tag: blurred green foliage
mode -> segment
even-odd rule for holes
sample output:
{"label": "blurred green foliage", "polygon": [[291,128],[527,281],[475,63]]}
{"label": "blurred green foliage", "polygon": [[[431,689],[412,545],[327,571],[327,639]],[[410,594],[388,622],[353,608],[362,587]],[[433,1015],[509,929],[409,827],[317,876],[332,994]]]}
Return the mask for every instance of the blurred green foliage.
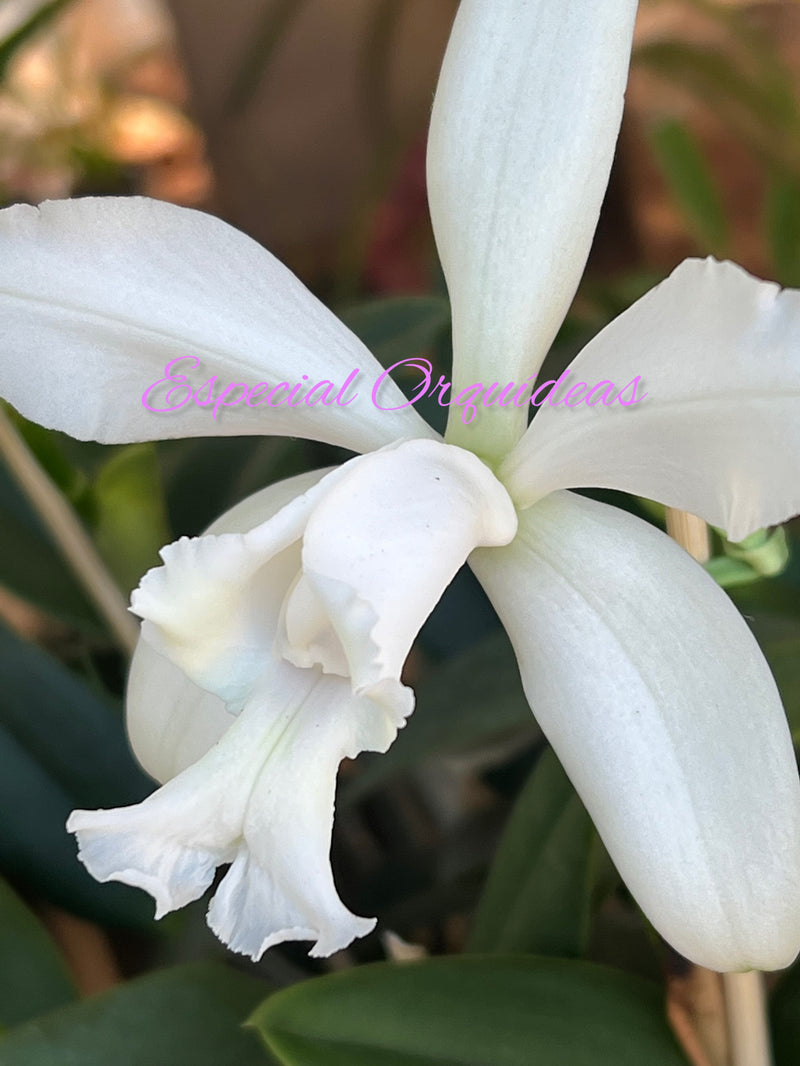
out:
{"label": "blurred green foliage", "polygon": [[1,82],[12,59],[17,55],[18,51],[62,13],[72,4],[75,0],[50,0],[32,10],[5,39],[0,40],[0,80]]}

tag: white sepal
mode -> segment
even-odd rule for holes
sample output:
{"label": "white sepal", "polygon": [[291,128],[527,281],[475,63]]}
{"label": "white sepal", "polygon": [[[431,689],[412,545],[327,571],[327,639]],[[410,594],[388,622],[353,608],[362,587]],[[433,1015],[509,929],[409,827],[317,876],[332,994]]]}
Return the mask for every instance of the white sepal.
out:
{"label": "white sepal", "polygon": [[[593,408],[583,402],[569,409],[544,402],[526,435],[504,463],[500,474],[521,507],[557,489],[589,486],[621,489],[700,516],[738,542],[761,527],[777,524],[800,512],[800,292],[756,280],[733,263],[687,259],[673,274],[603,330],[569,366],[570,376],[559,391],[561,400],[572,385],[614,383],[627,403],[602,404],[603,387],[596,390]],[[646,397],[630,405],[633,395]]]}
{"label": "white sepal", "polygon": [[654,528],[617,509],[567,493],[557,493],[521,514],[518,538],[508,548],[475,553],[471,562],[512,639],[530,705],[586,806],[624,880],[653,925],[677,950],[696,963],[722,971],[785,968],[800,948],[800,787],[790,735],[772,675],[750,631],[727,597],[686,552]]}
{"label": "white sepal", "polygon": [[[2,323],[0,394],[29,419],[79,438],[111,443],[197,436],[280,434],[326,441],[359,451],[372,450],[403,436],[436,436],[411,407],[391,413],[405,398],[389,380],[380,389],[381,411],[373,405],[370,392],[384,371],[360,341],[276,259],[254,241],[215,217],[163,202],[133,197],[51,201],[36,208],[20,204],[0,211],[0,319]],[[170,413],[155,414],[142,404],[147,389],[163,378],[166,364],[181,358],[172,376],[183,374],[201,401],[231,385],[312,386],[327,381],[310,397],[311,405],[287,388],[269,397],[266,389],[245,396],[244,388],[228,392],[225,407],[199,406],[193,401]],[[147,403],[156,409],[180,404],[190,393],[178,385],[168,405],[166,385],[152,392]],[[338,395],[354,369],[360,371],[351,388]],[[216,376],[211,392],[201,386]]]}
{"label": "white sepal", "polygon": [[[428,149],[428,192],[434,229],[453,308],[454,394],[475,383],[519,384],[535,375],[566,313],[583,272],[607,184],[621,118],[637,0],[557,0],[461,0],[436,92]],[[526,429],[525,409],[512,406],[481,411],[474,425],[463,426],[458,406],[452,410],[447,439],[484,455],[501,456]]]}

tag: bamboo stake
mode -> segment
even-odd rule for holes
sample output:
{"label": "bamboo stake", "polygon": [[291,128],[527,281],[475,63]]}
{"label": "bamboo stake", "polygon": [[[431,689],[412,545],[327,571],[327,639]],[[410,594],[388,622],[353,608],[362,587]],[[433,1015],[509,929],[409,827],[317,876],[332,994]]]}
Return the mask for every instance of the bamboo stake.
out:
{"label": "bamboo stake", "polygon": [[709,532],[706,523],[696,516],[688,513],[667,508],[667,531],[669,535],[700,563],[708,562],[711,553]]}
{"label": "bamboo stake", "polygon": [[757,971],[723,974],[731,1050],[731,1066],[772,1066],[773,1061],[768,1023],[766,999],[763,974]]}
{"label": "bamboo stake", "polygon": [[40,465],[4,411],[0,408],[0,452],[10,470],[99,612],[106,621],[122,647],[128,654],[132,653],[138,639],[138,625],[128,610],[126,601],[71,506]]}
{"label": "bamboo stake", "polygon": [[[763,973],[756,971],[744,973],[723,974],[723,982],[729,1042],[730,1066],[773,1066]],[[704,563],[710,558],[710,537],[705,522],[693,515],[671,509],[667,509],[667,530],[670,536],[683,547],[699,562]]]}

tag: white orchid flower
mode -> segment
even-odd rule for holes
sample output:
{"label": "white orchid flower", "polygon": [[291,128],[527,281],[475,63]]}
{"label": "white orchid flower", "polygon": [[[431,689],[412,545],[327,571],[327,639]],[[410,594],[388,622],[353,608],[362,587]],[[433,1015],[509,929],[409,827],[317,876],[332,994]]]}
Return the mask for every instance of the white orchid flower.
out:
{"label": "white orchid flower", "polygon": [[[570,368],[582,382],[643,380],[648,400],[629,407],[543,408],[527,430],[527,400],[485,407],[469,426],[455,407],[444,442],[410,408],[380,412],[367,399],[383,372],[363,346],[268,253],[215,218],[142,199],[107,199],[10,208],[0,214],[2,337],[0,390],[25,416],[78,437],[116,443],[196,434],[301,434],[365,453],[338,468],[289,479],[258,493],[219,519],[204,536],[165,547],[162,566],[146,575],[132,602],[144,622],[130,677],[127,712],[132,748],[162,787],[137,807],[72,814],[83,860],[95,877],[141,886],[155,897],[159,916],[202,895],[220,865],[230,863],[209,908],[209,924],[228,945],[255,958],[280,940],[314,940],[313,955],[332,953],[375,925],[349,912],[336,894],[329,863],[336,772],[341,758],[388,747],[413,706],[399,675],[413,638],[456,571],[468,559],[512,637],[530,704],[588,808],[618,868],[653,924],[684,956],[719,970],[785,967],[800,947],[800,790],[789,733],[774,681],[749,630],[722,591],[685,552],[660,532],[626,513],[565,491],[580,486],[616,487],[694,512],[738,538],[800,511],[800,294],[757,281],[730,264],[689,261],[592,341]],[[462,0],[436,95],[429,150],[429,189],[435,231],[454,309],[454,395],[476,382],[532,382],[570,304],[585,263],[609,173],[621,116],[636,0]],[[173,360],[187,355],[220,382],[343,382],[358,367],[357,399],[250,409],[247,402],[211,411],[192,404],[158,417],[142,406],[141,396]],[[388,383],[380,406],[401,407],[404,398]]]}

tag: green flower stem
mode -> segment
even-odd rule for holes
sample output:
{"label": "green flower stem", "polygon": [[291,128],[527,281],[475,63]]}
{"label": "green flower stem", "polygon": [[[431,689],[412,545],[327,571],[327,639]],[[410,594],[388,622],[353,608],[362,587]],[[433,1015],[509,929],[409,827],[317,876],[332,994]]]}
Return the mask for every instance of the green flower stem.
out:
{"label": "green flower stem", "polygon": [[0,408],[0,452],[8,467],[70,566],[84,587],[88,595],[126,653],[132,653],[138,639],[138,624],[128,610],[124,597],[109,573],[88,534],[81,524],[70,505],[41,467],[1,407]]}

